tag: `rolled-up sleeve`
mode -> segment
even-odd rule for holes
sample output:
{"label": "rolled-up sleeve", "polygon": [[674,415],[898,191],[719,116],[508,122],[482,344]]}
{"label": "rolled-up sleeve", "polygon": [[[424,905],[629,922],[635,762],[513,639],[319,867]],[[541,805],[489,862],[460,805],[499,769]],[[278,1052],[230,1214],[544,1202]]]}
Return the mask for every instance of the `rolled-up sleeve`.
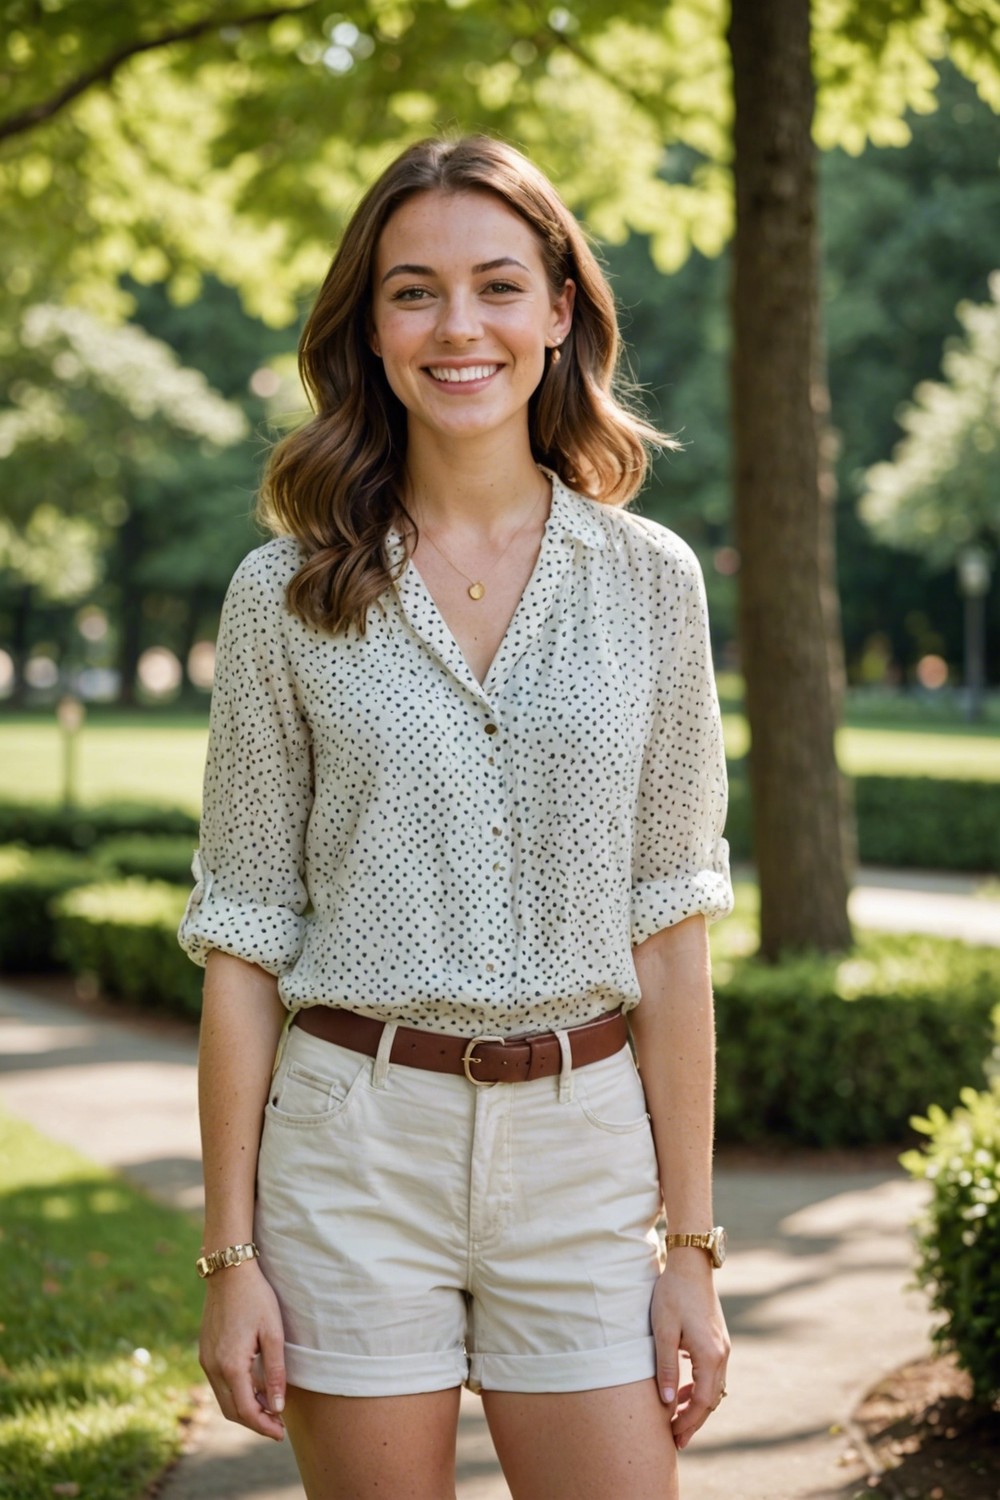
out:
{"label": "rolled-up sleeve", "polygon": [[283,590],[287,545],[275,541],[253,551],[235,572],[224,599],[218,637],[199,842],[191,864],[195,880],[177,935],[181,948],[202,967],[213,948],[253,962],[278,977],[293,966],[301,952],[307,921],[308,892],[304,879],[304,840],[313,801],[313,760],[308,723],[300,705],[290,664]]}
{"label": "rolled-up sleeve", "polygon": [[631,910],[631,942],[634,947],[653,934],[700,912],[711,922],[731,912],[733,903],[728,844],[723,835],[728,803],[728,783],[719,704],[713,668],[704,580],[695,554],[685,545],[669,575],[680,596],[664,606],[660,618],[665,644],[656,682],[655,698],[637,798],[633,839]]}

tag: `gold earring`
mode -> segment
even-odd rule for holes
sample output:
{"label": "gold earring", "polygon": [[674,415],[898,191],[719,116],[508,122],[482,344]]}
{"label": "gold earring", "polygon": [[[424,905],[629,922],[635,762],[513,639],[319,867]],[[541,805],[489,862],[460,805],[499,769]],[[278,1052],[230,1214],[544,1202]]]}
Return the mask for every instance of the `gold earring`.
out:
{"label": "gold earring", "polygon": [[551,347],[551,364],[558,364],[561,358],[561,350],[558,344]]}

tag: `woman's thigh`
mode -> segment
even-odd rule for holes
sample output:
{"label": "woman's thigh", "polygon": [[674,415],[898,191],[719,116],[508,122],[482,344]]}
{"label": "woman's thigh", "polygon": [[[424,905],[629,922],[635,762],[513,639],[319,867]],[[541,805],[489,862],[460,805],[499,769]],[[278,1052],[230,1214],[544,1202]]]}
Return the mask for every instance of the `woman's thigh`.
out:
{"label": "woman's thigh", "polygon": [[460,1388],[415,1395],[388,1397],[340,1397],[289,1387],[284,1418],[308,1500],[455,1500],[455,1454]]}
{"label": "woman's thigh", "polygon": [[677,1457],[668,1416],[657,1394],[655,1380],[650,1379],[619,1386],[578,1392],[545,1394],[483,1391],[484,1412],[514,1500],[608,1500],[612,1497],[626,1497],[630,1500],[677,1500]]}

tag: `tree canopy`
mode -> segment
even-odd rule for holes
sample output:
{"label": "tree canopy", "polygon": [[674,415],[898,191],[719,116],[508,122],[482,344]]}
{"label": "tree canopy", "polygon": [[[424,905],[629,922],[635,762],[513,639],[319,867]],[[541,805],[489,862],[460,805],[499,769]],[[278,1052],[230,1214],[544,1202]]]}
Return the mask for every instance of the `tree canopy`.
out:
{"label": "tree canopy", "polygon": [[964,550],[974,544],[1000,545],[1000,270],[990,278],[991,300],[985,304],[963,303],[957,311],[965,336],[949,342],[942,359],[943,380],[921,382],[899,419],[905,433],[891,460],[870,468],[861,513],[881,539],[920,554],[938,568],[953,564]]}
{"label": "tree canopy", "polygon": [[[98,557],[144,487],[166,484],[167,474],[213,457],[247,435],[243,410],[216,394],[199,371],[181,366],[171,348],[135,326],[109,327],[86,309],[39,303],[27,309],[18,328],[18,355],[3,361],[7,403],[0,411],[0,468],[5,510],[0,523],[0,558],[11,580],[30,582],[47,597],[71,600],[84,594],[100,576]],[[218,466],[201,476],[200,504],[219,486]]]}
{"label": "tree canopy", "polygon": [[[599,236],[618,243],[634,230],[647,235],[659,269],[676,269],[691,247],[714,255],[731,233],[731,95],[724,0],[582,1],[555,7],[526,0],[364,0],[332,13],[317,1],[269,7],[176,0],[152,10],[140,0],[95,9],[83,0],[3,0],[0,76],[6,107],[0,122],[0,250],[6,269],[0,295],[24,302],[58,295],[119,317],[130,309],[120,278],[167,282],[177,300],[194,298],[206,268],[240,291],[248,309],[277,324],[293,320],[299,298],[316,286],[347,211],[381,164],[411,139],[445,127],[493,129],[522,145],[547,169]],[[906,138],[905,112],[933,110],[938,60],[947,53],[996,107],[1000,99],[994,47],[1000,0],[818,0],[814,7],[818,143],[860,151],[867,140],[896,143]]]}

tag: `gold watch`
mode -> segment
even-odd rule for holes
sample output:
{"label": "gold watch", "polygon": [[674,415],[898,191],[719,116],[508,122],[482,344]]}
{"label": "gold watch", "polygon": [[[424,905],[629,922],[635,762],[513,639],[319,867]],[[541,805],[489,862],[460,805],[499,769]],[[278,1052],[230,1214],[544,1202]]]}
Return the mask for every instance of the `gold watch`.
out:
{"label": "gold watch", "polygon": [[251,1242],[239,1245],[231,1245],[208,1255],[200,1257],[196,1262],[196,1270],[201,1278],[207,1278],[220,1269],[241,1265],[247,1261],[257,1258],[259,1254],[256,1245]]}
{"label": "gold watch", "polygon": [[725,1229],[721,1226],[716,1226],[706,1233],[668,1234],[665,1239],[665,1247],[668,1253],[674,1249],[685,1247],[699,1248],[705,1250],[710,1257],[713,1267],[717,1269],[721,1268],[725,1261],[727,1253],[727,1237]]}

